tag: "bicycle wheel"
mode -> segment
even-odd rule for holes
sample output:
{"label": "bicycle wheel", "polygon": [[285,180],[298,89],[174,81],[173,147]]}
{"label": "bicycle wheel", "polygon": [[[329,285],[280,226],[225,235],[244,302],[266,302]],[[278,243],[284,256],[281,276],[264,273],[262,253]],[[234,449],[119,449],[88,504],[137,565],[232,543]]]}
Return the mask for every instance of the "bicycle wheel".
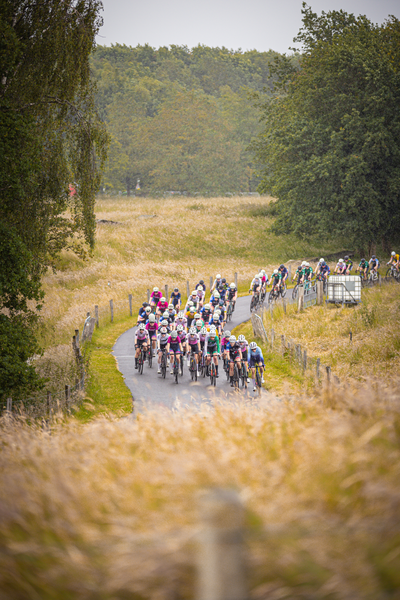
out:
{"label": "bicycle wheel", "polygon": [[260,369],[259,368],[256,368],[256,387],[258,388],[258,392],[260,395],[262,384]]}
{"label": "bicycle wheel", "polygon": [[212,362],[210,366],[210,384],[211,386],[215,386],[216,384],[216,377],[215,366],[213,362]]}
{"label": "bicycle wheel", "polygon": [[151,345],[147,353],[148,365],[150,369],[152,366],[152,359],[153,351]]}
{"label": "bicycle wheel", "polygon": [[271,290],[269,294],[268,299],[269,304],[271,304],[274,300],[275,297],[274,290]]}
{"label": "bicycle wheel", "polygon": [[240,376],[239,369],[236,361],[234,367],[233,379],[234,387],[235,389],[239,389],[239,384]]}
{"label": "bicycle wheel", "polygon": [[247,388],[247,374],[246,367],[244,363],[242,363],[240,373],[241,380],[242,384],[242,388]]}
{"label": "bicycle wheel", "polygon": [[284,285],[281,290],[281,296],[283,299],[286,295],[287,290],[286,285]]}
{"label": "bicycle wheel", "polygon": [[165,352],[163,352],[161,360],[161,370],[162,378],[164,378],[165,380],[166,375],[167,365],[166,356]]}
{"label": "bicycle wheel", "polygon": [[297,296],[298,288],[298,284],[296,284],[293,289],[292,292],[292,299],[295,300]]}
{"label": "bicycle wheel", "polygon": [[228,382],[230,381],[229,366],[229,361],[226,359],[224,359],[224,368],[226,375],[227,380]]}
{"label": "bicycle wheel", "polygon": [[140,351],[138,362],[138,370],[139,374],[143,374],[143,365],[145,357],[144,351],[142,350]]}
{"label": "bicycle wheel", "polygon": [[183,376],[184,364],[184,360],[182,355],[180,355],[180,375]]}
{"label": "bicycle wheel", "polygon": [[179,380],[179,363],[177,357],[175,357],[174,366],[174,373],[175,383],[178,384]]}
{"label": "bicycle wheel", "polygon": [[230,303],[227,310],[227,322],[231,320],[232,316],[232,308],[231,303]]}
{"label": "bicycle wheel", "polygon": [[250,312],[253,312],[255,309],[257,305],[257,301],[256,296],[253,296],[251,300],[250,307]]}

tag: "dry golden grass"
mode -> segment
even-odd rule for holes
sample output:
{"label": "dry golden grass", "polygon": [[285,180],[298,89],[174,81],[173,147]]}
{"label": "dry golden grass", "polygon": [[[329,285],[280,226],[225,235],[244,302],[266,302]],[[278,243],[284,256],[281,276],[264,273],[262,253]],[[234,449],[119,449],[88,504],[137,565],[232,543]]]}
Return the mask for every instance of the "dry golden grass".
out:
{"label": "dry golden grass", "polygon": [[400,587],[400,499],[398,483],[400,476],[400,382],[396,379],[389,388],[377,383],[356,389],[345,388],[326,390],[313,399],[277,402],[262,406],[223,404],[197,412],[182,411],[178,414],[149,412],[136,420],[98,420],[84,426],[73,422],[54,423],[50,432],[25,424],[24,420],[1,422],[0,485],[0,586],[2,599],[47,598],[155,599],[159,600],[193,598],[194,579],[194,538],[196,531],[195,493],[200,489],[217,486],[238,489],[248,509],[248,546],[251,598],[267,598],[397,598]]}
{"label": "dry golden grass", "polygon": [[[400,286],[396,284],[386,284],[362,290],[362,302],[359,306],[342,308],[338,305],[316,306],[307,309],[299,314],[296,305],[287,306],[287,315],[284,315],[282,307],[277,306],[274,311],[273,322],[268,311],[264,314],[264,321],[267,331],[272,325],[278,337],[282,334],[300,344],[307,349],[308,356],[321,359],[322,363],[331,366],[334,373],[344,380],[350,377],[363,380],[372,376],[384,377],[397,376],[400,366]],[[275,345],[280,346],[280,338]],[[350,342],[350,331],[353,335]]]}

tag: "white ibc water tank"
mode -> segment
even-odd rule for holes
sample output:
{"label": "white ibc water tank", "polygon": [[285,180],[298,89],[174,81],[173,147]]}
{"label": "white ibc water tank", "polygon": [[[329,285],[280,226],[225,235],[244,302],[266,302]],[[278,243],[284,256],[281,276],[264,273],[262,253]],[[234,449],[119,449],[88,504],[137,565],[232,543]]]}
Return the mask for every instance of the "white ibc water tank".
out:
{"label": "white ibc water tank", "polygon": [[331,275],[328,279],[328,283],[327,298],[328,302],[345,303],[357,303],[361,302],[361,278],[357,275]]}

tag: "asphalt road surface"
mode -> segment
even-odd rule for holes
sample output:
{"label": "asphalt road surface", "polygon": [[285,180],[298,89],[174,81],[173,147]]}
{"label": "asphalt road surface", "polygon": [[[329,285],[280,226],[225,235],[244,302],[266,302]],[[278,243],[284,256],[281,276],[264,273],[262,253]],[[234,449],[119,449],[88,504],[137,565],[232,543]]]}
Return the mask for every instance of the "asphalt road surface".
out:
{"label": "asphalt road surface", "polygon": [[[248,386],[247,391],[241,388],[237,391],[231,388],[222,367],[222,361],[219,361],[219,377],[215,388],[209,385],[210,379],[201,377],[195,382],[191,381],[190,374],[185,360],[184,372],[177,385],[168,368],[165,380],[157,372],[157,359],[153,359],[152,369],[145,363],[142,376],[134,369],[134,332],[137,327],[133,327],[120,336],[114,346],[112,352],[117,362],[118,369],[122,374],[126,384],[132,393],[134,412],[140,412],[145,407],[166,407],[171,409],[186,406],[197,406],[201,403],[210,403],[215,399],[243,399],[249,401],[258,397],[252,391],[252,380]],[[238,298],[231,322],[227,324],[226,329],[232,330],[238,325],[250,319],[250,296]],[[263,396],[269,396],[269,392],[263,391]]]}

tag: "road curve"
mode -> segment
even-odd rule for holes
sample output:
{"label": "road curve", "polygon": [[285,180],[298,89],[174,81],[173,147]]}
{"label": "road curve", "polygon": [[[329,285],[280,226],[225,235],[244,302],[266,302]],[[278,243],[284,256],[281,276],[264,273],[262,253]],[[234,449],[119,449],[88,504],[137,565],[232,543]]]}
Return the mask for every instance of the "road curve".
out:
{"label": "road curve", "polygon": [[[171,408],[198,405],[204,402],[208,403],[217,398],[237,398],[241,397],[248,400],[255,396],[251,390],[251,381],[248,391],[242,390],[238,393],[232,389],[227,381],[220,362],[220,376],[217,380],[216,388],[209,386],[209,378],[201,378],[196,382],[191,382],[189,372],[185,363],[184,374],[179,380],[179,384],[175,383],[168,369],[166,379],[157,374],[157,367],[154,361],[151,369],[145,364],[143,374],[139,375],[134,367],[134,332],[137,327],[133,327],[122,334],[115,343],[112,353],[116,359],[118,368],[122,374],[125,382],[132,394],[133,399],[134,411],[139,412],[146,406],[157,406]],[[232,330],[238,325],[250,319],[250,296],[238,298],[231,322],[227,325],[227,329]]]}

